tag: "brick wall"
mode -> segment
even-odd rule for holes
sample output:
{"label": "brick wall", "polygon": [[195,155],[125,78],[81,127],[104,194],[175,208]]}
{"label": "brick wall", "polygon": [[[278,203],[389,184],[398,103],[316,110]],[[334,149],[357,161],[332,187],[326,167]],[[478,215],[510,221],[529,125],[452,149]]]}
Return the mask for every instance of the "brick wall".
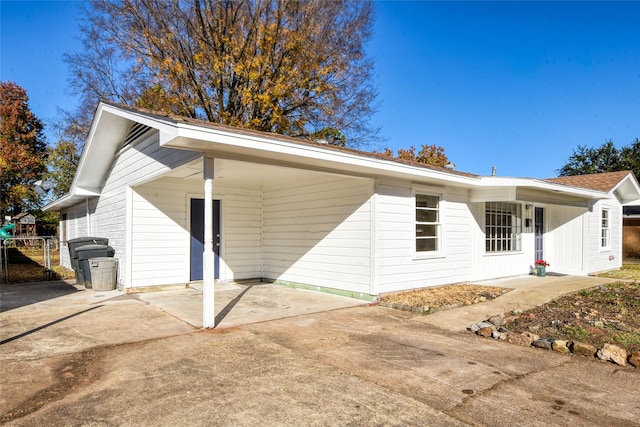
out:
{"label": "brick wall", "polygon": [[640,258],[640,218],[625,218],[623,221],[623,257],[627,257]]}

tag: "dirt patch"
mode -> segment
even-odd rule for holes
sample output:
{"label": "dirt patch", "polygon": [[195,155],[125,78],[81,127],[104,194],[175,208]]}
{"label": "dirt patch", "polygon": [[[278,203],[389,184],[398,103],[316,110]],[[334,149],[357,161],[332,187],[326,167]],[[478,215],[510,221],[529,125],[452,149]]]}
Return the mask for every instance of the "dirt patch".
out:
{"label": "dirt patch", "polygon": [[438,287],[421,289],[417,290],[381,295],[381,302],[382,305],[409,311],[419,311],[426,314],[443,309],[475,304],[496,298],[511,290],[507,288],[483,286],[477,285],[449,285]]}
{"label": "dirt patch", "polygon": [[614,344],[626,349],[628,353],[640,351],[640,283],[626,283],[620,282],[601,286],[561,297],[548,303],[522,313],[516,313],[507,319],[507,329],[514,332],[532,332],[543,338],[552,338],[587,343],[599,348],[605,343]]}
{"label": "dirt patch", "polygon": [[[640,282],[618,282],[589,289],[565,296],[530,310],[507,313],[507,328],[513,332],[533,332],[541,337],[583,342],[601,348],[604,343],[614,344],[626,349],[628,353],[640,351]],[[450,285],[440,287],[388,294],[381,296],[381,304],[389,307],[426,314],[446,309],[483,302],[500,296],[510,290],[506,288],[471,285]],[[640,273],[640,266],[633,265],[606,274],[636,278]]]}
{"label": "dirt patch", "polygon": [[47,403],[61,399],[77,387],[83,384],[87,384],[96,377],[90,373],[90,368],[96,359],[99,357],[100,349],[93,349],[74,354],[66,361],[58,366],[55,370],[57,379],[56,383],[40,391],[9,411],[0,415],[0,423],[3,424],[12,420],[23,417],[38,410]]}

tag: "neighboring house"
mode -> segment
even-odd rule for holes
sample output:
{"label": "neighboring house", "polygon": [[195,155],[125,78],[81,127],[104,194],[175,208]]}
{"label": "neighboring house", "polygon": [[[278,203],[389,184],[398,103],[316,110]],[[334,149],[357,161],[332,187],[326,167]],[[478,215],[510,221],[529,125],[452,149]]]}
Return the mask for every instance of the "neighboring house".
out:
{"label": "neighboring house", "polygon": [[640,258],[640,204],[633,206],[623,206],[623,256],[626,258]]}
{"label": "neighboring house", "polygon": [[[391,159],[379,155],[281,136],[229,127],[191,119],[162,115],[100,102],[69,193],[46,207],[50,211],[61,211],[61,243],[75,237],[94,236],[107,237],[119,260],[119,285],[129,290],[145,286],[183,284],[195,281],[226,281],[259,278],[284,284],[321,289],[367,299],[383,293],[446,284],[529,274],[537,258],[550,262],[549,272],[582,275],[621,267],[622,255],[622,204],[640,199],[640,188],[633,174],[584,176],[589,185],[566,178],[548,180],[475,175]],[[62,249],[63,264],[69,266],[68,253]]]}

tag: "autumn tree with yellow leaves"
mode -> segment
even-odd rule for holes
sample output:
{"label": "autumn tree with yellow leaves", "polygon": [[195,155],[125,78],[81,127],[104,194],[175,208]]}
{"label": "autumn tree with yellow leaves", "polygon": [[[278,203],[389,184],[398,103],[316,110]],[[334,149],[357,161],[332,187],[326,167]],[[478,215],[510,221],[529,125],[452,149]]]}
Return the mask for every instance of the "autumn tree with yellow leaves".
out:
{"label": "autumn tree with yellow leaves", "polygon": [[371,83],[372,63],[365,53],[364,44],[370,39],[374,7],[370,1],[334,0],[93,0],[87,10],[82,52],[65,56],[74,76],[71,83],[83,100],[85,118],[89,118],[99,98],[167,113],[202,119],[217,123],[311,139],[322,138],[342,145],[355,143],[375,133],[368,121],[374,110],[375,89]]}
{"label": "autumn tree with yellow leaves", "polygon": [[41,178],[46,169],[47,145],[43,130],[44,126],[42,122],[31,110],[29,106],[29,98],[25,89],[13,82],[4,81],[0,83],[0,226],[6,216],[14,216],[25,210],[35,209],[38,205],[39,199],[33,188],[33,183]]}
{"label": "autumn tree with yellow leaves", "polygon": [[411,162],[421,163],[432,166],[436,166],[449,168],[453,168],[455,165],[451,163],[446,155],[443,147],[434,144],[430,145],[423,144],[420,150],[416,154],[416,148],[413,146],[407,149],[403,148],[398,149],[396,155],[390,148],[385,148],[381,154],[389,157]]}

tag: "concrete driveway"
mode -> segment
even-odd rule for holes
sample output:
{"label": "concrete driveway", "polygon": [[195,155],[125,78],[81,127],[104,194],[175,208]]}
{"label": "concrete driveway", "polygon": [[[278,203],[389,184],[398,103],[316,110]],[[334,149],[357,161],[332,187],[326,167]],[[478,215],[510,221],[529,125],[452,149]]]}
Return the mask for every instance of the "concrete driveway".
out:
{"label": "concrete driveway", "polygon": [[[89,291],[61,282],[41,284],[1,285],[0,414],[9,425],[197,425],[287,426],[296,425],[490,425],[501,426],[596,425],[637,426],[640,419],[640,370],[485,339],[443,324],[429,324],[427,316],[417,316],[336,296],[269,285],[241,286],[216,290],[217,313],[230,306],[218,329],[205,331],[198,327],[199,315],[181,316],[180,311],[199,304],[196,290],[176,290],[134,295]],[[245,322],[237,316],[244,310]]]}

